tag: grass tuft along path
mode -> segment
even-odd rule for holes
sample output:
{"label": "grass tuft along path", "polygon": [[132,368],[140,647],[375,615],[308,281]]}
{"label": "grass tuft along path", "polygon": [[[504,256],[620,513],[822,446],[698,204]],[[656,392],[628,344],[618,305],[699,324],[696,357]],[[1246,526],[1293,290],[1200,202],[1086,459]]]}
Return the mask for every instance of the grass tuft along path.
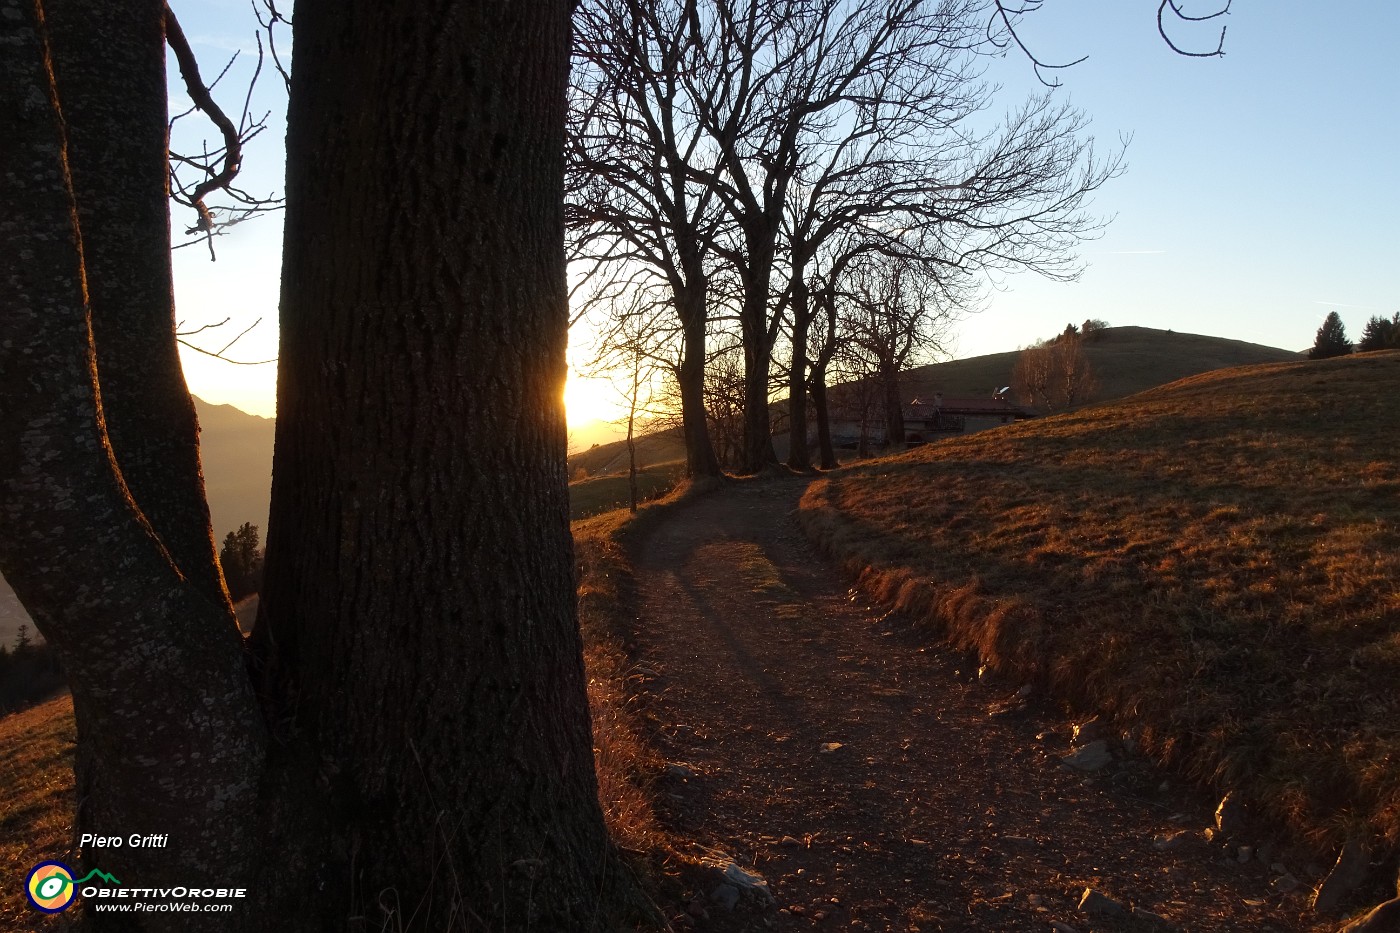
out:
{"label": "grass tuft along path", "polygon": [[[1200,837],[1214,806],[1140,759],[1125,756],[1092,775],[1075,771],[1059,760],[1072,749],[1068,722],[1036,698],[1021,702],[1014,682],[993,686],[978,681],[965,656],[921,641],[871,609],[806,542],[794,519],[804,480],[737,481],[680,509],[636,546],[642,677],[669,767],[658,794],[668,827],[720,864],[730,860],[766,879],[777,901],[766,920],[784,930],[957,931],[1047,931],[1057,922],[1079,931],[1162,929],[1152,917],[1094,917],[1077,908],[1086,888],[1194,931],[1306,931],[1305,893],[1282,894],[1273,886],[1278,874],[1255,856],[1246,863]],[[728,911],[712,891],[698,890],[680,926],[707,930],[770,929],[762,915]],[[1153,841],[1189,830],[1165,852]]]}

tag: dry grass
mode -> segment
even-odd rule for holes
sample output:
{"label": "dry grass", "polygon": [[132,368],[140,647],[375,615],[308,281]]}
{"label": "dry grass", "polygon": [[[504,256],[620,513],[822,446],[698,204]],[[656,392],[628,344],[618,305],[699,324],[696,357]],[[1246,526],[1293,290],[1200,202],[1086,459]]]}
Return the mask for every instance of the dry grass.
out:
{"label": "dry grass", "polygon": [[1296,830],[1328,843],[1364,831],[1393,850],[1400,846],[1400,474],[1394,439],[1400,435],[1400,354],[1386,352],[1330,361],[1253,366],[1201,375],[1110,405],[936,444],[817,482],[803,499],[803,524],[874,593],[999,666],[1038,681],[1075,704],[1108,712],[1150,751],[1222,789],[1236,789]]}
{"label": "dry grass", "polygon": [[627,550],[628,543],[663,519],[674,506],[713,487],[715,480],[697,484],[685,479],[663,498],[642,508],[634,515],[624,508],[573,523],[580,626],[583,638],[600,799],[610,834],[624,848],[654,854],[667,847],[651,804],[651,779],[665,765],[646,740],[647,726],[637,705],[641,698],[633,686],[640,681],[633,659],[636,596],[634,578]]}
{"label": "dry grass", "polygon": [[35,863],[50,859],[63,860],[72,853],[72,814],[74,809],[72,763],[76,737],[72,715],[71,697],[63,696],[22,712],[0,718],[0,930],[64,929],[62,915],[47,919],[29,907],[24,891],[24,880]]}
{"label": "dry grass", "polygon": [[588,696],[593,727],[595,763],[599,786],[599,797],[610,834],[617,843],[634,851],[652,852],[660,843],[660,833],[651,803],[650,780],[661,766],[645,740],[643,721],[634,706],[635,694],[628,686],[633,669],[628,645],[632,615],[628,611],[633,602],[631,569],[620,539],[631,513],[620,510],[574,525],[580,625],[583,637]]}
{"label": "dry grass", "polygon": [[[628,454],[625,440],[618,440],[574,453],[568,459],[568,467],[571,477],[576,469],[582,468],[591,476],[625,473],[628,467]],[[635,439],[636,455],[639,463],[653,465],[685,459],[686,453],[683,439],[677,429],[669,429],[651,433],[643,434]]]}
{"label": "dry grass", "polygon": [[[629,480],[624,464],[624,472],[574,481],[569,484],[570,512],[574,521],[628,506],[630,498]],[[639,469],[637,478],[639,502],[651,501],[666,495],[685,476],[685,460],[673,460]]]}

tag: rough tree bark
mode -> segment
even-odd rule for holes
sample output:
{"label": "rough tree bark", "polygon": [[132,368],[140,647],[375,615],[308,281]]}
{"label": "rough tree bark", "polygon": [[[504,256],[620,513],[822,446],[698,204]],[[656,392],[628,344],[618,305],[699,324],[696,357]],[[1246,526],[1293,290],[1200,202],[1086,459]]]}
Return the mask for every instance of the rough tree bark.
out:
{"label": "rough tree bark", "polygon": [[598,901],[610,859],[597,799],[573,588],[562,397],[567,319],[563,233],[563,128],[570,35],[566,1],[504,5],[447,1],[392,9],[370,0],[302,0],[297,7],[297,59],[291,86],[278,421],[266,573],[256,639],[267,656],[275,696],[292,705],[306,752],[333,774],[334,830],[357,855],[347,882],[368,902],[386,891],[427,931],[479,918],[482,929],[587,929],[598,921]]}
{"label": "rough tree bark", "polygon": [[[107,430],[130,491],[183,572],[217,603],[225,598],[202,484],[196,413],[178,361],[170,263],[166,108],[149,104],[165,96],[164,3],[158,0],[93,3],[83,0],[47,0],[44,4],[55,74],[67,130],[67,155],[82,234],[85,270]],[[121,75],[125,91],[112,93],[112,75]]]}
{"label": "rough tree bark", "polygon": [[687,475],[694,477],[712,477],[721,475],[722,470],[709,429],[704,401],[707,310],[705,306],[705,292],[702,284],[698,289],[676,292],[676,307],[683,326],[682,358],[677,371],[677,380],[681,397],[683,427],[687,456]]}

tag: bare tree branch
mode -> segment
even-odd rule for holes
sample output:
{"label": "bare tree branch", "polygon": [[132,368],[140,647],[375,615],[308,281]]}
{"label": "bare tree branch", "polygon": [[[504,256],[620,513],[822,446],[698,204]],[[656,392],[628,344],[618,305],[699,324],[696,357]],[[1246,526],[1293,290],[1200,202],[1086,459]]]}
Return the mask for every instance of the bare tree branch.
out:
{"label": "bare tree branch", "polygon": [[224,143],[222,168],[210,178],[196,186],[188,201],[198,212],[199,218],[196,229],[202,232],[210,231],[215,224],[203,198],[213,191],[228,185],[240,170],[242,157],[242,137],[238,130],[212,97],[200,76],[198,63],[176,17],[167,3],[165,9],[166,39],[176,58],[188,93],[197,108],[204,112],[221,132]]}
{"label": "bare tree branch", "polygon": [[[1059,79],[1048,79],[1043,71],[1066,69],[1087,60],[1087,55],[1065,64],[1048,64],[1036,55],[1022,39],[1017,24],[1021,17],[1039,11],[1045,0],[1021,0],[1014,2],[1007,0],[994,0],[993,12],[987,28],[987,37],[994,47],[1004,49],[1013,43],[1032,64],[1037,78],[1046,87],[1054,88],[1062,85]],[[1223,57],[1226,28],[1222,26],[1217,47],[1211,51],[1201,52],[1185,49],[1170,37],[1166,25],[1166,16],[1168,9],[1177,20],[1188,23],[1205,22],[1228,14],[1232,0],[1226,0],[1223,7],[1213,12],[1197,16],[1187,14],[1176,0],[1161,0],[1157,12],[1157,26],[1159,34],[1167,46],[1176,54],[1197,58]],[[1001,28],[996,27],[999,20]]]}
{"label": "bare tree branch", "polygon": [[1193,52],[1179,47],[1168,35],[1164,21],[1165,11],[1169,8],[1178,19],[1188,22],[1201,22],[1217,18],[1228,14],[1232,0],[1226,0],[1224,8],[1202,16],[1190,16],[1183,11],[1175,0],[1163,0],[1158,9],[1157,18],[1159,34],[1169,47],[1178,54],[1190,57],[1223,57],[1227,26],[1222,26],[1217,47],[1213,52]]}
{"label": "bare tree branch", "polygon": [[[234,225],[259,213],[282,208],[281,199],[256,197],[234,186],[233,182],[241,170],[244,146],[266,129],[267,114],[255,119],[250,116],[252,93],[261,72],[264,57],[261,36],[256,36],[258,51],[257,63],[246,90],[239,124],[235,125],[213,98],[212,89],[228,72],[237,56],[231,58],[214,82],[206,85],[201,77],[197,60],[175,15],[167,3],[164,10],[167,43],[175,56],[193,108],[171,119],[172,126],[195,109],[204,112],[219,131],[223,145],[211,152],[207,147],[200,158],[170,152],[171,193],[174,200],[195,210],[197,217],[196,224],[185,232],[203,235],[203,242],[208,246],[211,260],[216,259],[212,242],[217,230]],[[225,209],[232,218],[219,223],[205,199],[216,191],[222,191],[232,199],[233,206]],[[195,170],[202,179],[191,187],[181,183],[178,168],[182,166]],[[286,21],[274,10],[265,26],[271,38],[273,24]],[[278,61],[278,70],[286,77]]]}
{"label": "bare tree branch", "polygon": [[216,352],[199,346],[185,338],[207,331],[215,330],[230,323],[232,318],[227,317],[221,321],[210,324],[206,324],[192,330],[180,330],[184,322],[177,322],[175,335],[179,343],[199,353],[237,365],[263,365],[277,362],[277,358],[260,361],[242,361],[233,359],[225,355],[227,351],[262,322],[261,316]]}
{"label": "bare tree branch", "polygon": [[268,48],[273,60],[274,67],[282,78],[286,89],[290,91],[290,75],[283,63],[276,47],[276,28],[280,23],[290,29],[293,25],[292,19],[281,13],[276,5],[276,0],[251,0],[255,16],[268,39]]}

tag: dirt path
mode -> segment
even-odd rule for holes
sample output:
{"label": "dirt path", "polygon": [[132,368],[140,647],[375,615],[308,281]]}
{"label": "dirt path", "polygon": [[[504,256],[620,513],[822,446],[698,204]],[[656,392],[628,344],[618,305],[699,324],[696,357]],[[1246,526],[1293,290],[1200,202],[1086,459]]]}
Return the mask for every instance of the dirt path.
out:
{"label": "dirt path", "polygon": [[[1153,918],[1102,919],[1077,909],[1086,886],[1192,931],[1307,930],[1302,894],[1281,895],[1270,884],[1278,875],[1255,858],[1246,864],[1199,838],[1211,806],[1139,760],[1122,760],[1089,775],[1059,762],[1071,748],[1066,721],[1047,705],[1017,702],[1015,686],[974,682],[964,656],[921,641],[850,595],[845,577],[815,554],[795,523],[801,480],[742,482],[687,506],[637,548],[643,664],[657,675],[647,684],[670,766],[662,791],[663,817],[677,833],[766,878],[776,899],[778,928],[788,930],[1166,930]],[[699,891],[692,922],[702,930],[767,929],[761,918],[732,913],[708,891]],[[1191,829],[1192,841],[1162,852],[1153,839]]]}

